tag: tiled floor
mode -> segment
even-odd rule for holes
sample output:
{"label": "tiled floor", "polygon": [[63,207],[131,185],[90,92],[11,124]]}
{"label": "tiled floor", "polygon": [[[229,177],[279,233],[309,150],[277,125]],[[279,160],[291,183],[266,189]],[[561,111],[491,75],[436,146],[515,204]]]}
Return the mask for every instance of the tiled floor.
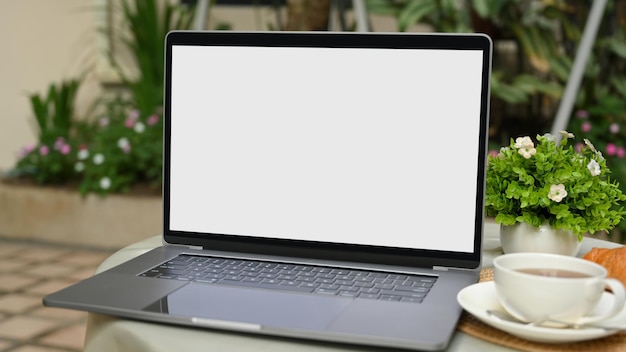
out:
{"label": "tiled floor", "polygon": [[57,352],[82,351],[85,329],[86,313],[62,309],[43,307],[42,302],[43,296],[92,275],[99,264],[113,252],[107,251],[89,250],[5,240],[0,239],[0,352]]}

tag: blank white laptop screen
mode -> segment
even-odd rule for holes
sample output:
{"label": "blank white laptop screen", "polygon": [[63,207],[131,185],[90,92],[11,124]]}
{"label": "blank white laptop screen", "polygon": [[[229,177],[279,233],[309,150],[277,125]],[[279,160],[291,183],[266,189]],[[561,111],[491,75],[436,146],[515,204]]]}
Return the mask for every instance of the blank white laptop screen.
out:
{"label": "blank white laptop screen", "polygon": [[476,50],[456,50],[260,47],[193,46],[175,45],[172,50],[170,200],[170,230],[207,233],[463,252],[473,252],[479,150],[482,61],[483,52]]}

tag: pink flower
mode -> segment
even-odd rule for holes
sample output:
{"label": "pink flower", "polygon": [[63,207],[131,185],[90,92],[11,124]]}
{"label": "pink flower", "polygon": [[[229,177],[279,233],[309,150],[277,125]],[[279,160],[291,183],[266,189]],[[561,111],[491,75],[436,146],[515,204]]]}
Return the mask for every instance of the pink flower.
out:
{"label": "pink flower", "polygon": [[626,149],[625,151],[624,147],[618,147],[616,151],[616,155],[620,158],[624,158],[626,155]]}
{"label": "pink flower", "polygon": [[35,149],[35,145],[31,144],[28,144],[23,147],[22,147],[18,153],[18,158],[21,159],[25,158],[27,156]]}
{"label": "pink flower", "polygon": [[617,134],[619,132],[620,128],[619,124],[615,123],[612,123],[609,127],[609,131],[614,134]]}
{"label": "pink flower", "polygon": [[67,144],[65,144],[61,146],[60,150],[61,154],[66,155],[68,155],[71,151],[71,147]]}
{"label": "pink flower", "polygon": [[612,156],[616,155],[617,153],[617,149],[616,145],[612,143],[608,143],[606,147],[606,151],[607,155]]}
{"label": "pink flower", "polygon": [[574,147],[574,149],[575,149],[577,153],[581,153],[582,152],[583,144],[581,143],[576,143]]}
{"label": "pink flower", "polygon": [[588,111],[584,110],[578,110],[576,113],[576,117],[578,118],[585,119],[589,117]]}
{"label": "pink flower", "polygon": [[585,133],[586,133],[590,131],[592,127],[591,123],[587,122],[584,122],[581,126],[581,131]]}
{"label": "pink flower", "polygon": [[62,137],[58,137],[55,142],[53,148],[56,150],[61,150],[61,149],[65,144],[65,139]]}
{"label": "pink flower", "polygon": [[140,111],[137,109],[133,109],[135,110],[131,110],[128,115],[128,119],[135,121],[140,117]]}
{"label": "pink flower", "polygon": [[45,145],[42,145],[39,149],[39,151],[40,155],[44,156],[48,155],[49,151],[49,147]]}
{"label": "pink flower", "polygon": [[105,127],[108,126],[110,121],[108,117],[106,116],[103,117],[99,119],[99,124],[101,127]]}
{"label": "pink flower", "polygon": [[489,150],[488,155],[489,155],[495,158],[496,157],[498,156],[498,151],[496,150]]}
{"label": "pink flower", "polygon": [[155,114],[154,114],[150,116],[149,116],[147,120],[147,124],[150,126],[155,125],[159,120],[159,116]]}
{"label": "pink flower", "polygon": [[127,118],[124,123],[125,127],[130,128],[132,128],[134,126],[135,122],[136,121],[130,118]]}

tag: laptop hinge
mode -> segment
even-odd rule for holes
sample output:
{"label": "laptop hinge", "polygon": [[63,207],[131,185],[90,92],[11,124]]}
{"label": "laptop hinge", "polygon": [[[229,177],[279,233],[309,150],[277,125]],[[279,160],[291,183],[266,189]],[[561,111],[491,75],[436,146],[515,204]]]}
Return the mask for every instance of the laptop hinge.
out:
{"label": "laptop hinge", "polygon": [[181,244],[164,243],[165,245],[170,246],[182,247],[186,249],[197,250],[203,250],[203,247],[201,246],[196,246]]}
{"label": "laptop hinge", "polygon": [[480,267],[476,268],[468,268],[454,267],[434,266],[433,265],[433,270],[436,271],[465,271],[463,272],[469,271],[473,271],[480,270]]}

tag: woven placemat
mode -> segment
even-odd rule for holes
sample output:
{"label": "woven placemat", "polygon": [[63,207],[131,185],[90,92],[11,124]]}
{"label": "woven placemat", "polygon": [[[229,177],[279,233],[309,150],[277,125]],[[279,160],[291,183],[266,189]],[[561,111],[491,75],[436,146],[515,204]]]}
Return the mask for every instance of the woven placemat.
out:
{"label": "woven placemat", "polygon": [[[626,330],[613,335],[598,339],[573,343],[549,344],[530,341],[522,339],[487,325],[483,323],[467,312],[464,312],[460,319],[457,329],[472,336],[497,344],[508,347],[525,351],[542,352],[547,351],[551,352],[568,351],[596,351],[611,352],[626,351]],[[493,268],[488,268],[481,271],[480,282],[489,281],[493,280]]]}

